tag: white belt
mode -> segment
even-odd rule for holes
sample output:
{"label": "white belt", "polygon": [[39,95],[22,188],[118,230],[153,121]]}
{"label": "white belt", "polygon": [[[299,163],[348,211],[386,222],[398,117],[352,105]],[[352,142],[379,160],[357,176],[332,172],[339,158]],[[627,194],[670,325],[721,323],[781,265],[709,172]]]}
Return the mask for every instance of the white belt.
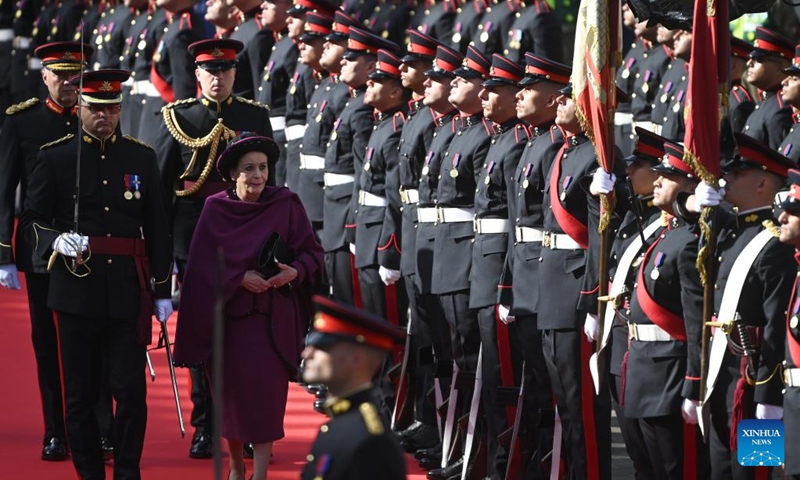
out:
{"label": "white belt", "polygon": [[661,124],[653,123],[653,125],[652,132],[656,134],[657,135],[661,135],[661,134],[663,127]]}
{"label": "white belt", "polygon": [[297,140],[298,139],[303,139],[306,128],[306,124],[296,125],[289,126],[285,128],[285,134],[287,141]]}
{"label": "white belt", "polygon": [[386,207],[388,203],[386,198],[375,195],[363,190],[359,191],[359,204],[363,206]]}
{"label": "white belt", "polygon": [[406,189],[400,188],[400,196],[402,203],[407,204],[417,204],[419,201],[419,191],[416,189]]}
{"label": "white belt", "polygon": [[325,186],[334,186],[346,184],[354,182],[354,176],[352,175],[340,174],[325,172],[323,178]]}
{"label": "white belt", "polygon": [[783,378],[785,386],[790,387],[800,387],[800,368],[789,368],[783,370]]}
{"label": "white belt", "polygon": [[474,232],[480,234],[496,234],[508,232],[508,228],[509,224],[507,219],[489,218],[485,218],[483,219],[475,219],[473,222]]}
{"label": "white belt", "polygon": [[645,342],[663,342],[676,340],[670,336],[667,332],[657,325],[645,324],[629,324],[629,337],[632,339]]}
{"label": "white belt", "polygon": [[474,220],[474,210],[467,208],[438,208],[437,211],[438,223],[448,223],[471,222]]}
{"label": "white belt", "polygon": [[129,77],[129,78],[125,80],[122,84],[122,86],[132,87],[134,83],[133,77]]}
{"label": "white belt", "polygon": [[14,33],[13,29],[0,29],[0,42],[12,41],[14,38]]}
{"label": "white belt", "polygon": [[614,119],[615,125],[627,125],[633,123],[633,113],[615,112]]}
{"label": "white belt", "polygon": [[555,250],[574,250],[584,248],[566,234],[558,234],[547,232],[545,232],[543,239],[543,246]]}
{"label": "white belt", "polygon": [[150,97],[162,97],[154,85],[148,80],[140,80],[138,81],[134,81],[131,90],[131,94],[136,95],[144,95]]}
{"label": "white belt", "polygon": [[517,243],[541,242],[544,237],[544,233],[542,230],[529,227],[515,227],[515,238]]}
{"label": "white belt", "polygon": [[437,208],[433,207],[426,207],[422,208],[417,208],[417,218],[419,223],[434,223],[438,221],[438,215]]}
{"label": "white belt", "polygon": [[42,68],[42,62],[39,58],[33,57],[28,59],[28,69],[31,70],[41,70]]}
{"label": "white belt", "polygon": [[276,116],[269,118],[273,132],[278,131],[285,130],[286,125],[286,121],[285,116]]}
{"label": "white belt", "polygon": [[636,127],[644,129],[648,131],[653,132],[654,128],[654,124],[652,122],[648,121],[633,121],[634,128],[635,127]]}
{"label": "white belt", "polygon": [[325,165],[325,159],[322,157],[314,155],[310,155],[300,154],[300,169],[317,170],[323,169]]}
{"label": "white belt", "polygon": [[13,48],[25,50],[29,48],[33,38],[27,37],[18,36],[18,37],[13,38],[13,42],[12,44]]}

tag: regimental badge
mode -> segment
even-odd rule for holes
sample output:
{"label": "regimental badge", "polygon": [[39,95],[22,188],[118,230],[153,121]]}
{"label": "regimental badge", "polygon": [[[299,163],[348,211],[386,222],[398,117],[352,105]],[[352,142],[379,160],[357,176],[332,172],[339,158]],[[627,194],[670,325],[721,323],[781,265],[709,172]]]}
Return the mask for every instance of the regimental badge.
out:
{"label": "regimental badge", "polygon": [[77,60],[75,56],[69,51],[67,51],[62,55],[61,60]]}
{"label": "regimental badge", "polygon": [[214,48],[210,53],[211,56],[219,58],[219,57],[223,57],[224,55],[223,51],[220,48],[216,47],[218,48]]}
{"label": "regimental badge", "polygon": [[98,89],[99,91],[104,92],[108,92],[113,91],[113,87],[109,81],[104,81]]}

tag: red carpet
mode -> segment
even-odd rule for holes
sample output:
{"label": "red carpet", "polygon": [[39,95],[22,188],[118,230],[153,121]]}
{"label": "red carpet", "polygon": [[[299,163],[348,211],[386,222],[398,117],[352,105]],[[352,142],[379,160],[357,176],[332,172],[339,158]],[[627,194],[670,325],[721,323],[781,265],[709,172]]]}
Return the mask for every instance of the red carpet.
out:
{"label": "red carpet", "polygon": [[[78,478],[70,462],[44,462],[39,459],[43,429],[26,295],[24,290],[10,291],[0,288],[0,320],[3,330],[3,347],[0,351],[0,374],[5,386],[0,397],[0,462],[3,466],[2,478],[61,479],[73,479]],[[176,417],[165,353],[161,350],[150,353],[156,372],[156,381],[148,383],[148,417],[147,433],[142,462],[142,477],[147,480],[188,479],[213,480],[213,462],[209,460],[192,460],[187,457],[193,431],[188,421],[191,410],[191,403],[188,392],[188,372],[182,368],[177,370],[187,434],[186,438],[181,438]],[[268,479],[273,480],[298,479],[317,428],[326,419],[312,410],[313,397],[297,386],[291,385],[285,421],[286,437],[275,444]],[[412,458],[408,457],[409,479],[418,480],[425,478]],[[112,478],[112,470],[110,462],[107,471],[108,479]],[[174,315],[169,325],[174,334]],[[223,460],[225,476],[227,473],[227,460]],[[252,471],[252,464],[248,464],[248,472]]]}

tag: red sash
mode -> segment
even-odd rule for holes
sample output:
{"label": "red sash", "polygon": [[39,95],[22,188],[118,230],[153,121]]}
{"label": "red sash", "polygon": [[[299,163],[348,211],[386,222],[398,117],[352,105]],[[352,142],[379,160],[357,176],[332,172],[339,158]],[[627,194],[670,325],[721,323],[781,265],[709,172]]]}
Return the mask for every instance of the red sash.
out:
{"label": "red sash", "polygon": [[588,250],[588,227],[570,213],[562,204],[559,196],[558,187],[560,176],[562,155],[568,145],[566,141],[557,153],[555,162],[550,177],[550,193],[551,207],[558,223],[565,233],[583,248]]}
{"label": "red sash", "polygon": [[787,336],[787,344],[791,361],[795,367],[800,367],[800,343],[794,336],[791,331],[790,322],[790,318],[795,315],[794,311],[797,310],[797,304],[800,300],[796,299],[798,284],[800,277],[796,277],[791,297],[793,301],[793,303],[788,310],[786,322]]}
{"label": "red sash", "polygon": [[171,85],[159,75],[156,69],[155,63],[152,64],[151,69],[150,80],[165,102],[170,103],[176,100],[174,91]]}
{"label": "red sash", "polygon": [[652,322],[660,327],[677,340],[684,342],[687,340],[684,321],[681,317],[671,312],[654,301],[647,290],[644,275],[645,268],[653,250],[663,237],[659,235],[645,254],[640,266],[637,279],[638,285],[636,289],[637,299],[644,313]]}

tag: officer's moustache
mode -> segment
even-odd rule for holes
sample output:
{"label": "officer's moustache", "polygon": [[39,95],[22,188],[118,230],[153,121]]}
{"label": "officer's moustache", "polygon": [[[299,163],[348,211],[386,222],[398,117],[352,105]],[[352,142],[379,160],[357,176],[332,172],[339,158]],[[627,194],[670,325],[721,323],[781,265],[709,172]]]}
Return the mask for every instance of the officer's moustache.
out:
{"label": "officer's moustache", "polygon": [[[629,6],[639,22],[650,20],[651,26],[659,23],[669,29],[682,29],[691,28],[693,17],[693,8],[694,0],[628,0]],[[766,12],[779,0],[729,0],[729,20],[734,20],[744,14]],[[793,5],[792,0],[781,0],[788,4]]]}

